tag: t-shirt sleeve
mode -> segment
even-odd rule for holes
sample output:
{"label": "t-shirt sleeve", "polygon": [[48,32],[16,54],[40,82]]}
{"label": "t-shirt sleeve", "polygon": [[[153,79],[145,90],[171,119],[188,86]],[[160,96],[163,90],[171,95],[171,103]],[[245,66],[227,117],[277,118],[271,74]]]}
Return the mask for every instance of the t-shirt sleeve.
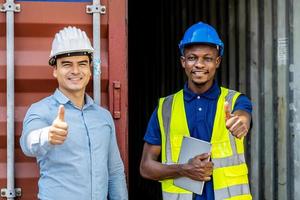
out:
{"label": "t-shirt sleeve", "polygon": [[233,112],[237,110],[242,110],[248,112],[251,116],[252,112],[252,104],[249,98],[245,95],[241,94],[237,99],[235,104]]}
{"label": "t-shirt sleeve", "polygon": [[157,111],[158,109],[156,108],[152,114],[150,119],[148,123],[148,124],[144,138],[144,141],[150,144],[155,145],[161,145],[161,136],[158,119]]}

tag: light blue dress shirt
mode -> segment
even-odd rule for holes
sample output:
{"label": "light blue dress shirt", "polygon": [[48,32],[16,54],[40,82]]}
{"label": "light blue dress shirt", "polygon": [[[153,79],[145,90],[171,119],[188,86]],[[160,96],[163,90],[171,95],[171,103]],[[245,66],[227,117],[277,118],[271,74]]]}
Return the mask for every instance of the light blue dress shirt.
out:
{"label": "light blue dress shirt", "polygon": [[[57,89],[53,95],[47,97],[36,103],[32,104],[26,114],[23,124],[23,130],[20,142],[23,152],[28,156],[36,157],[40,169],[39,188],[38,198],[42,200],[102,200],[106,199],[115,200],[127,200],[128,196],[123,165],[117,144],[114,123],[109,111],[100,107],[87,95],[85,97],[85,104],[82,109],[77,108],[72,102]],[[65,120],[68,125],[68,133],[67,138],[62,145],[51,145],[48,141],[48,130],[57,115],[59,105],[64,105],[65,109]]]}

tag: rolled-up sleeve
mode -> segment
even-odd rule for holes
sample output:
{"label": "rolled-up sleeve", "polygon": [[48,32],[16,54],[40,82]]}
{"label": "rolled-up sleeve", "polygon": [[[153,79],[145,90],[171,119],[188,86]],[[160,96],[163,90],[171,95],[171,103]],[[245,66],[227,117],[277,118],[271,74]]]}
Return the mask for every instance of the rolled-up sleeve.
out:
{"label": "rolled-up sleeve", "polygon": [[51,147],[51,146],[48,141],[48,133],[50,125],[46,122],[46,120],[41,117],[43,113],[37,113],[37,111],[35,111],[34,107],[30,107],[24,119],[23,123],[23,127],[22,134],[20,140],[20,144],[23,151],[25,155],[32,157],[42,156],[46,154],[47,152]]}

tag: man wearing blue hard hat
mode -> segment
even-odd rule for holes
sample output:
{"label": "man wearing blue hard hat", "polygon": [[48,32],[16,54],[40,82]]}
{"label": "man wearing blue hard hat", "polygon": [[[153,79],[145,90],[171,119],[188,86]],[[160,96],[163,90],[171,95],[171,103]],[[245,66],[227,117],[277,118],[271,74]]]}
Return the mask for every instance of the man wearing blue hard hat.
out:
{"label": "man wearing blue hard hat", "polygon": [[[188,79],[183,88],[176,93],[160,99],[157,107],[151,116],[144,139],[145,141],[143,153],[140,165],[140,172],[143,177],[154,180],[159,180],[162,184],[163,200],[219,200],[223,199],[230,200],[248,200],[252,199],[249,187],[248,170],[245,161],[243,139],[247,134],[250,127],[252,107],[251,101],[244,95],[236,91],[219,86],[214,78],[221,61],[224,51],[224,44],[213,27],[200,21],[187,29],[179,45],[181,56],[181,63]],[[183,136],[189,136],[211,143],[211,151],[191,158],[187,164],[177,164],[182,142]],[[187,177],[194,180],[205,182],[202,194],[196,194],[174,185],[174,178]],[[161,154],[161,161],[157,160]]]}

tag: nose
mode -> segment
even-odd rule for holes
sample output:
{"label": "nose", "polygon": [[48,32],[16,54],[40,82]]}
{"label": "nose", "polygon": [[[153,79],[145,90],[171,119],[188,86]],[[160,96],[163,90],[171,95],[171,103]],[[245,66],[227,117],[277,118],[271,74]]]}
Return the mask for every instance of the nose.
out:
{"label": "nose", "polygon": [[203,59],[199,57],[195,62],[194,66],[197,67],[201,67],[205,66],[204,61]]}
{"label": "nose", "polygon": [[73,65],[72,72],[72,73],[77,74],[80,72],[79,66],[78,65]]}

